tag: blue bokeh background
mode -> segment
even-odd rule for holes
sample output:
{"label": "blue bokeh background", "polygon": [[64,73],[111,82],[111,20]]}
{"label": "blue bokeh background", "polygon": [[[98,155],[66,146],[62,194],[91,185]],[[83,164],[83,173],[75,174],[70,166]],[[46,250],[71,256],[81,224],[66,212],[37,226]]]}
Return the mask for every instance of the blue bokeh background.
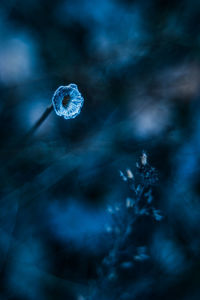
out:
{"label": "blue bokeh background", "polygon": [[[198,300],[200,296],[200,187],[200,101],[200,18],[200,2],[193,0],[174,1],[164,0],[135,1],[127,0],[42,0],[2,0],[0,4],[0,139],[1,143],[0,154],[0,300],[38,300],[42,299],[96,300],[125,299],[169,299]],[[102,289],[95,298],[89,298],[91,289],[95,289],[95,281],[98,277],[98,267],[113,243],[105,231],[113,227],[113,220],[106,210],[107,206],[125,200],[129,192],[118,172],[130,168],[135,173],[135,164],[144,149],[148,154],[149,161],[159,172],[159,183],[154,189],[154,201],[164,215],[162,222],[157,222],[146,219],[136,224],[134,229],[133,244],[147,249],[149,260],[136,263],[131,274],[127,273],[109,291]],[[76,83],[85,100],[81,114],[75,120],[64,120],[53,112],[27,143],[23,138],[51,102],[54,91],[61,85],[67,85],[72,82]],[[121,286],[121,294],[116,298],[114,291]]]}

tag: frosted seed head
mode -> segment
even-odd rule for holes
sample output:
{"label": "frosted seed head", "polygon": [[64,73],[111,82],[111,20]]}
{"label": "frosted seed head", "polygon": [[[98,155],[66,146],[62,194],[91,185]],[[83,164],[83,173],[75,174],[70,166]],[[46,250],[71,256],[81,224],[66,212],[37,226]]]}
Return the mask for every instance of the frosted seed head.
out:
{"label": "frosted seed head", "polygon": [[60,86],[55,92],[52,98],[52,100],[53,106],[55,111],[58,116],[62,116],[66,119],[72,119],[79,115],[84,102],[84,99],[78,89],[76,84],[70,84],[67,86]]}

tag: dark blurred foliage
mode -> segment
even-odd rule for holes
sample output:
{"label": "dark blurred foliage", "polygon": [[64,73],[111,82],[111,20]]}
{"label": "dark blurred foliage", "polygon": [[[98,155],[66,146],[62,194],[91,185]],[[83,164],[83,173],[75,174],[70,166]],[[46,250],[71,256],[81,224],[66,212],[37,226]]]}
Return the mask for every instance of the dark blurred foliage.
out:
{"label": "dark blurred foliage", "polygon": [[[200,65],[200,2],[196,0],[169,1],[165,0],[134,1],[126,0],[42,0],[1,0],[0,5],[0,115],[1,125],[0,138],[1,142],[0,157],[1,194],[0,217],[0,300],[58,299],[81,300],[90,298],[98,280],[100,266],[112,245],[106,231],[112,223],[112,219],[105,209],[108,205],[123,201],[130,195],[118,171],[130,168],[135,174],[135,165],[143,150],[147,151],[150,164],[159,171],[159,184],[153,188],[154,204],[165,216],[160,223],[145,217],[135,224],[133,242],[142,256],[147,249],[149,259],[138,262],[110,286],[110,291],[101,287],[101,295],[93,300],[124,299],[174,299],[195,300],[200,298],[200,197],[200,105],[199,101]],[[23,138],[50,103],[54,91],[61,85],[66,85],[72,82],[76,83],[85,100],[81,114],[75,120],[65,120],[54,113],[45,121],[27,143]],[[133,250],[127,246],[130,255]],[[121,292],[116,296],[119,287]]]}

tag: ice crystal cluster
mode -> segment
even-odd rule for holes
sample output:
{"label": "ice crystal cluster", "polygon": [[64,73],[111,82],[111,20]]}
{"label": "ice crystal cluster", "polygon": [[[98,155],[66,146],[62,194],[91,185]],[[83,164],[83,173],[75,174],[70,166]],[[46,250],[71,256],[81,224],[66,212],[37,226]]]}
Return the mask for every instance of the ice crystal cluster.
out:
{"label": "ice crystal cluster", "polygon": [[58,116],[62,116],[66,119],[72,119],[79,115],[84,102],[84,99],[78,89],[77,85],[72,83],[66,86],[60,86],[55,92],[52,99],[53,106],[55,111]]}

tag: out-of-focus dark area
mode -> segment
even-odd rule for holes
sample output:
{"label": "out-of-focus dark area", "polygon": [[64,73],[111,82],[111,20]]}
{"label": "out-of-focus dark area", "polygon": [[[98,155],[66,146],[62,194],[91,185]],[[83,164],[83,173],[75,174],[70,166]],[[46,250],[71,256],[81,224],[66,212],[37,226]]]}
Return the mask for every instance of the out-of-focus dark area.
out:
{"label": "out-of-focus dark area", "polygon": [[[175,1],[153,0],[146,1],[114,0],[42,0],[2,0],[0,4],[0,142],[0,197],[0,299],[5,300],[65,299],[70,300],[167,299],[200,300],[200,105],[200,1],[191,0]],[[125,201],[129,192],[118,171],[129,168],[135,173],[135,165],[143,150],[147,151],[149,163],[159,171],[159,182],[154,188],[154,201],[164,217],[161,223],[145,218],[135,224],[132,242],[143,253],[133,267],[109,285],[110,290],[102,287],[95,295],[91,290],[98,289],[99,266],[114,242],[107,233],[112,226],[112,215],[107,213],[106,206]],[[59,86],[76,83],[85,100],[81,114],[75,120],[65,120],[53,112],[26,143],[23,138],[50,104],[53,93]],[[141,249],[148,249],[148,260]],[[132,249],[127,246],[126,253],[131,254]],[[120,293],[114,293],[120,286]]]}

